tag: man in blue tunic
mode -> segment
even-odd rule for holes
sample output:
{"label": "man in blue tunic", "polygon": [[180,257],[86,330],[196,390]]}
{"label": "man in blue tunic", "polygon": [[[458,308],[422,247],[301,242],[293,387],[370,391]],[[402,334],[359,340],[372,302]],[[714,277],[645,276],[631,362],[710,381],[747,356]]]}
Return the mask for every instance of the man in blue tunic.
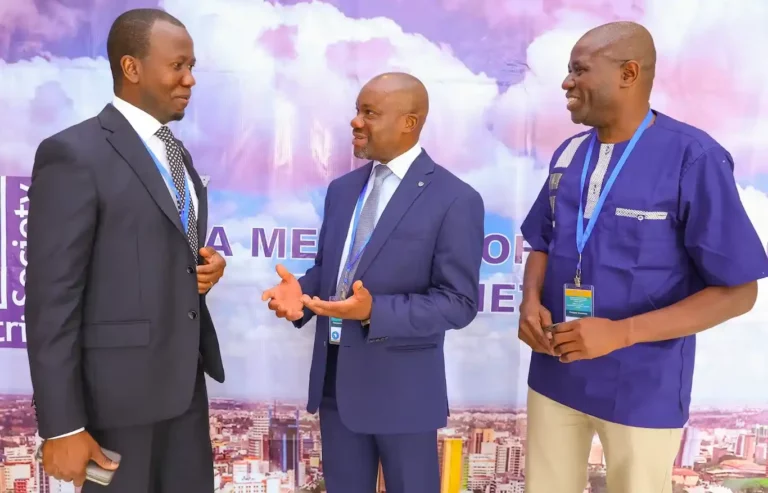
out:
{"label": "man in blue tunic", "polygon": [[608,489],[612,493],[671,493],[671,469],[688,416],[695,354],[696,334],[750,311],[757,297],[757,281],[768,273],[768,258],[739,198],[730,154],[705,132],[649,108],[655,67],[655,49],[650,32],[635,23],[619,22],[601,26],[585,34],[572,49],[568,75],[563,83],[572,120],[592,128],[565,141],[553,154],[549,177],[520,229],[533,250],[526,263],[519,337],[533,349],[529,375],[526,493],[581,493],[586,485],[588,456],[595,431],[599,435],[606,456]]}

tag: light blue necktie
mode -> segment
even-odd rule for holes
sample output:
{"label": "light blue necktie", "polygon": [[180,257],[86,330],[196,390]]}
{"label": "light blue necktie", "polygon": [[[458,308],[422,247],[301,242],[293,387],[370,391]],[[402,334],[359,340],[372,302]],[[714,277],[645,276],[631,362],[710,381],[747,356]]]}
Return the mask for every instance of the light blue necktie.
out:
{"label": "light blue necktie", "polygon": [[[353,247],[351,251],[351,257],[357,259],[352,265],[348,266],[349,258],[345,259],[344,267],[345,271],[342,274],[337,285],[336,295],[340,298],[344,298],[348,293],[344,291],[351,289],[351,281],[354,277],[357,267],[362,256],[359,251],[370,237],[376,224],[376,216],[382,182],[393,172],[387,166],[383,165],[377,165],[374,170],[374,181],[373,186],[361,212],[355,236],[353,239]],[[345,280],[350,281],[345,284]],[[349,267],[349,271],[345,270]]]}

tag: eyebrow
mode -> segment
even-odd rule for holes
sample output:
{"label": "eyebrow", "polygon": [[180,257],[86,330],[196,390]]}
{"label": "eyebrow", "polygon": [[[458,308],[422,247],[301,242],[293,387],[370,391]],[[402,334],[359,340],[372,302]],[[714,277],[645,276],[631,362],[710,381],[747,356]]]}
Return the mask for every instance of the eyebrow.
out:
{"label": "eyebrow", "polygon": [[196,57],[187,58],[186,56],[182,55],[178,55],[172,59],[175,62],[188,62],[192,64],[196,64],[197,60]]}
{"label": "eyebrow", "polygon": [[572,69],[583,67],[587,66],[586,65],[582,60],[574,60],[576,61],[569,62],[568,65],[569,68]]}

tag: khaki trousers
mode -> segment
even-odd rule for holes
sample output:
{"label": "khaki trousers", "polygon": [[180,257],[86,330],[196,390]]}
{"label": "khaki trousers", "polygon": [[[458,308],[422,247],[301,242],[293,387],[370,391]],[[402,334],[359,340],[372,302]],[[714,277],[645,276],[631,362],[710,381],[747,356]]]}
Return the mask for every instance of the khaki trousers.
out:
{"label": "khaki trousers", "polygon": [[631,427],[601,420],[564,406],[529,389],[527,411],[527,445],[525,463],[525,493],[583,493],[588,481],[587,469],[594,433],[598,434],[605,456],[608,493],[672,493],[672,474],[673,464],[680,446],[683,429],[652,429]]}

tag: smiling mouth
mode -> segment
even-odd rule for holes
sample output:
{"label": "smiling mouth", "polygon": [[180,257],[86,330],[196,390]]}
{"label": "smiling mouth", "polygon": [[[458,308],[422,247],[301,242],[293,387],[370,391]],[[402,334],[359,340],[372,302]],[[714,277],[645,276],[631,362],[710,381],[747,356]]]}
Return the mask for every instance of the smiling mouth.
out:
{"label": "smiling mouth", "polygon": [[567,100],[567,108],[570,110],[574,109],[578,105],[580,100],[578,98],[572,97],[568,97]]}

